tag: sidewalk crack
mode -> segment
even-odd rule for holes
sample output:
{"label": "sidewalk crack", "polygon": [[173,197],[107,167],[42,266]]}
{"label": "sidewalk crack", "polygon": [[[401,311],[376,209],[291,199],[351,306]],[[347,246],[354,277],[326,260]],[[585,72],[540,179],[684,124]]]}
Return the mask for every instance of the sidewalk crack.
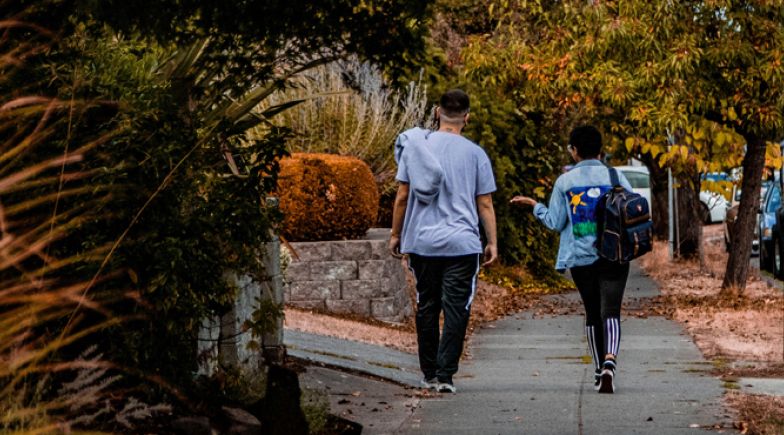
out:
{"label": "sidewalk crack", "polygon": [[577,415],[578,421],[578,435],[583,435],[584,426],[583,428],[582,407],[584,386],[586,381],[586,376],[589,369],[585,368],[583,374],[580,384],[578,399]]}

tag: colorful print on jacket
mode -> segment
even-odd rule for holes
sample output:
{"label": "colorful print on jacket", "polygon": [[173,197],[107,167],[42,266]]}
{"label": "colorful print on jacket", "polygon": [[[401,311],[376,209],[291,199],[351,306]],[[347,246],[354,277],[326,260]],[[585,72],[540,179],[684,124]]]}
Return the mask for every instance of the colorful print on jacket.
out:
{"label": "colorful print on jacket", "polygon": [[569,209],[572,226],[572,232],[575,238],[591,236],[595,237],[597,233],[596,210],[600,197],[611,188],[608,186],[584,186],[573,188],[567,191],[569,202]]}

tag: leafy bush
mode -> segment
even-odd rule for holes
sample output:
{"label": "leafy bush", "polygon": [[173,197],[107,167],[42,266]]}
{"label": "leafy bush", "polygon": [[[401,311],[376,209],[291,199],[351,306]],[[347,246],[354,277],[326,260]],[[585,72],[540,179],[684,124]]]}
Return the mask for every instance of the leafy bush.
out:
{"label": "leafy bush", "polygon": [[[45,258],[90,258],[91,262],[58,262],[80,278],[100,276],[101,270],[115,279],[91,282],[90,295],[135,296],[105,308],[130,318],[128,323],[100,331],[100,350],[124,367],[177,385],[187,391],[193,384],[197,361],[196,334],[203,318],[224,312],[237,292],[224,280],[224,272],[259,274],[258,246],[266,241],[276,213],[265,208],[262,200],[275,184],[278,160],[283,153],[284,130],[270,125],[270,119],[288,106],[248,113],[275,90],[284,86],[293,74],[353,53],[368,59],[401,64],[404,55],[419,48],[428,5],[410,0],[396,0],[379,7],[355,0],[334,3],[253,1],[236,3],[212,2],[145,1],[144,6],[111,0],[104,2],[44,0],[37,2],[6,2],[4,11],[8,17],[23,17],[52,30],[45,50],[36,51],[25,74],[8,75],[13,82],[0,83],[5,95],[39,95],[65,102],[67,116],[59,128],[68,134],[55,136],[45,123],[40,124],[42,141],[35,150],[21,154],[3,153],[3,157],[22,164],[36,156],[63,155],[83,137],[94,139],[113,133],[101,142],[100,159],[80,161],[82,195],[107,202],[83,201],[77,194],[55,198],[54,211],[80,204],[91,216],[73,224],[74,236],[58,241],[57,251],[41,252]],[[6,38],[0,47],[11,47],[8,58],[16,63],[30,59],[23,43],[36,26],[21,27],[19,41]],[[248,139],[246,130],[263,122],[267,125],[261,134]],[[75,316],[89,325],[100,324],[100,315]],[[26,198],[3,197],[3,207],[13,207]],[[71,107],[75,101],[89,101],[90,113]],[[8,139],[24,135],[8,122]],[[58,224],[41,224],[36,230],[59,229]],[[84,302],[77,293],[67,300]],[[226,165],[228,155],[239,165]],[[59,217],[50,207],[46,215]],[[71,178],[61,186],[73,187]],[[44,273],[34,279],[50,278]]]}
{"label": "leafy bush", "polygon": [[324,154],[295,153],[291,157],[281,160],[277,192],[280,198],[280,209],[284,216],[280,231],[290,241],[306,241],[352,239],[362,237],[377,219],[379,194],[371,172],[367,164],[357,158]]}
{"label": "leafy bush", "polygon": [[365,161],[371,168],[381,195],[381,205],[378,225],[386,226],[391,224],[391,204],[396,188],[395,176],[396,168],[393,153],[393,144],[398,134],[406,129],[423,124],[427,117],[427,88],[418,81],[411,81],[400,90],[392,88],[377,68],[354,59],[331,63],[303,74],[296,78],[294,85],[272,96],[264,105],[280,104],[290,100],[305,99],[303,103],[277,117],[275,123],[291,130],[293,134],[287,139],[287,146],[291,152],[326,153],[353,156]]}

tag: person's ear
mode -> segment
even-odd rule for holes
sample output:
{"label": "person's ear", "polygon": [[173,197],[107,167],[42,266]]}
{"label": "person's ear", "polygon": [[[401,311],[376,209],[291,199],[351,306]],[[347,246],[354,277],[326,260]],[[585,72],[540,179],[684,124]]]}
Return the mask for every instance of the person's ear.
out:
{"label": "person's ear", "polygon": [[467,113],[464,117],[464,125],[468,125],[468,124],[470,117],[470,113]]}

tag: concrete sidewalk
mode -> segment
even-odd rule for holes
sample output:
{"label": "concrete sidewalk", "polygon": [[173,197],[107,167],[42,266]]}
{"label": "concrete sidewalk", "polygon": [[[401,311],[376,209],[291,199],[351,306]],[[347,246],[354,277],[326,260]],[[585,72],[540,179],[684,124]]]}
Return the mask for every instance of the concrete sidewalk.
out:
{"label": "concrete sidewalk", "polygon": [[[499,321],[475,333],[471,343],[472,360],[464,362],[455,380],[459,393],[424,401],[402,427],[399,433],[446,434],[654,434],[658,435],[698,433],[718,423],[728,423],[730,419],[721,406],[722,383],[706,373],[711,367],[679,325],[663,318],[638,319],[628,317],[622,322],[623,337],[616,383],[618,390],[614,395],[600,395],[593,390],[593,365],[588,363],[582,316],[564,316],[534,319],[529,312]],[[627,300],[656,295],[656,285],[634,268],[629,284]]]}

